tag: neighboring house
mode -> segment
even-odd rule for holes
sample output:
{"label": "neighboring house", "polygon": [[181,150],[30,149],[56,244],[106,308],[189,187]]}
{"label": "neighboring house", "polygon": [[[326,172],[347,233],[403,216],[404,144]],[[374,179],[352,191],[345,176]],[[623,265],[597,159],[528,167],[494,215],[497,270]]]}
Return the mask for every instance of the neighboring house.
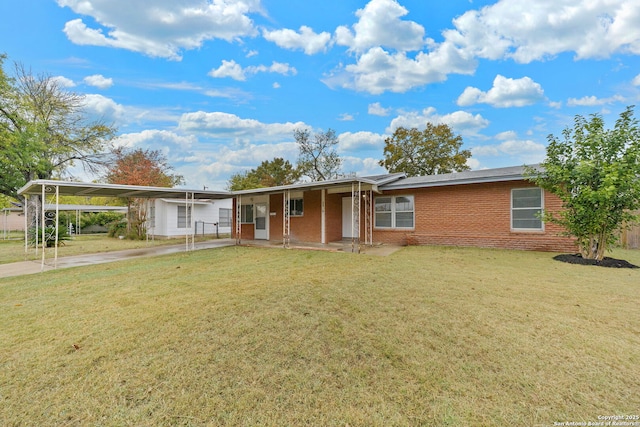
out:
{"label": "neighboring house", "polygon": [[1,215],[0,220],[2,223],[3,236],[6,236],[7,233],[13,231],[24,231],[24,217],[22,208],[17,208],[3,208],[1,211],[2,217]]}
{"label": "neighboring house", "polygon": [[164,199],[150,199],[147,214],[147,230],[149,235],[162,238],[183,236],[192,234],[199,235],[210,235],[223,234],[230,235],[232,227],[232,199],[206,200]]}
{"label": "neighboring house", "polygon": [[454,245],[552,251],[576,251],[574,239],[560,235],[561,231],[556,225],[543,222],[539,217],[543,210],[556,211],[561,208],[561,200],[524,179],[524,167],[511,167],[408,178],[403,174],[391,174],[359,178],[357,177],[235,192],[234,207],[239,223],[234,220],[234,234],[237,240],[267,240],[277,242],[304,242],[327,243],[348,239],[363,244],[387,243],[397,245]]}

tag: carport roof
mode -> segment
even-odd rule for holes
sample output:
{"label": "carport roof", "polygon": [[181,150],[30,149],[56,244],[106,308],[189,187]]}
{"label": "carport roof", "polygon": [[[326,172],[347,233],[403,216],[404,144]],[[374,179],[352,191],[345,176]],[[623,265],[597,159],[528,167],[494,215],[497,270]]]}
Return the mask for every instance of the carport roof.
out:
{"label": "carport roof", "polygon": [[232,193],[224,191],[217,191],[171,188],[128,185],[93,183],[76,182],[49,180],[33,180],[28,183],[17,192],[22,195],[41,194],[44,187],[46,193],[50,195],[55,192],[57,186],[60,195],[110,197],[160,198],[183,198],[187,197],[195,199],[225,199],[234,197]]}

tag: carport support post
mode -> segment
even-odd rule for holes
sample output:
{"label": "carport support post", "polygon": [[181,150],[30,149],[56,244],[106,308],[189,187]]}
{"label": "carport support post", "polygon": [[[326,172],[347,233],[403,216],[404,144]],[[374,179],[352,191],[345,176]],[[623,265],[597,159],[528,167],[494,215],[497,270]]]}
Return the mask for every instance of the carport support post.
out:
{"label": "carport support post", "polygon": [[289,248],[290,244],[290,202],[291,198],[290,194],[290,190],[286,190],[283,194],[283,248]]}
{"label": "carport support post", "polygon": [[45,251],[46,243],[45,245],[46,240],[45,231],[46,224],[45,217],[45,185],[42,185],[41,215],[41,219],[42,241],[42,248],[41,267],[41,271],[44,271],[45,259]]}
{"label": "carport support post", "polygon": [[359,181],[356,188],[356,183],[352,183],[352,252],[356,252],[360,253],[360,212],[361,184]]}
{"label": "carport support post", "polygon": [[56,220],[55,227],[55,238],[54,259],[54,268],[57,268],[58,247],[59,239],[59,186],[56,186],[56,205],[55,216]]}
{"label": "carport support post", "polygon": [[28,252],[28,200],[27,195],[24,195],[24,218],[25,216],[24,225],[25,245],[25,256]]}
{"label": "carport support post", "polygon": [[236,225],[235,235],[236,245],[240,245],[241,243],[241,218],[242,220],[241,213],[241,207],[242,199],[241,195],[238,195],[236,199],[236,220],[235,227]]}

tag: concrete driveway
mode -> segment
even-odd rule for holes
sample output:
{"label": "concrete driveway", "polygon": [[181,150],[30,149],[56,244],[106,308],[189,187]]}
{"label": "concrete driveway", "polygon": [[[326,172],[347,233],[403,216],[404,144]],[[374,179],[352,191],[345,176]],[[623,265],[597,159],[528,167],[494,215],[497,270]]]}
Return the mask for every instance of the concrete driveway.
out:
{"label": "concrete driveway", "polygon": [[[98,253],[58,258],[56,269],[105,263],[131,259],[174,253],[185,252],[185,244],[177,244],[179,245],[159,246],[119,251]],[[54,259],[47,259],[43,268],[41,261],[28,261],[5,264],[0,264],[0,278],[7,277],[38,273],[54,269]],[[235,239],[219,239],[195,243],[194,250],[208,249],[235,245]]]}

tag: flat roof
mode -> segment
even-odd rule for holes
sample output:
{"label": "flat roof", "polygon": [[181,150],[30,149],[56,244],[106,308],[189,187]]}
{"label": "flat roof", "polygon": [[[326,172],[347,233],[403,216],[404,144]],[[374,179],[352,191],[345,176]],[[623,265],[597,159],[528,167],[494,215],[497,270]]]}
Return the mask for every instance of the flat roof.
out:
{"label": "flat roof", "polygon": [[[524,174],[525,166],[510,167],[476,170],[424,176],[420,176],[400,179],[394,181],[380,186],[380,190],[390,190],[419,188],[468,184],[511,181],[527,179]],[[530,165],[534,168],[539,165]]]}
{"label": "flat roof", "polygon": [[59,195],[110,197],[158,198],[185,198],[187,197],[197,199],[224,199],[233,197],[232,193],[224,191],[216,191],[145,186],[91,183],[50,180],[33,180],[28,183],[19,190],[17,194],[22,194],[29,195],[33,194],[37,195],[42,194],[43,187],[46,194],[51,195],[55,194],[57,186]]}
{"label": "flat roof", "polygon": [[346,178],[342,178],[323,181],[318,181],[279,186],[258,188],[238,191],[234,191],[232,195],[237,195],[241,196],[248,195],[262,195],[278,193],[288,190],[298,191],[324,189],[341,188],[354,183],[360,183],[375,190],[377,189],[378,181],[374,179],[363,177],[348,177]]}

